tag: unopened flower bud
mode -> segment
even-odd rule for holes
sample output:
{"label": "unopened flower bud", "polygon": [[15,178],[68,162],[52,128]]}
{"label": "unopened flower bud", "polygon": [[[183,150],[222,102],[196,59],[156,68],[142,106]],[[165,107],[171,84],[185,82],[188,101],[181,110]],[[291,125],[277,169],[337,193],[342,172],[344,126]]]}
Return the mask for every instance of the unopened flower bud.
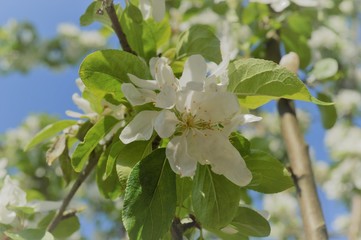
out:
{"label": "unopened flower bud", "polygon": [[297,74],[298,68],[299,70],[300,61],[299,56],[294,52],[290,52],[282,57],[279,64],[287,69],[292,72]]}

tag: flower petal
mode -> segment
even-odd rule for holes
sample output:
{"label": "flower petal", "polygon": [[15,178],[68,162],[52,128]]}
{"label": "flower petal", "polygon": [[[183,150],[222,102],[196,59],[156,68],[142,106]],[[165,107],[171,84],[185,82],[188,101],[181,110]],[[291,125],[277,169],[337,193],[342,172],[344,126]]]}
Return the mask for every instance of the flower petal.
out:
{"label": "flower petal", "polygon": [[75,92],[72,96],[72,99],[73,101],[78,107],[80,109],[85,113],[93,113],[96,111],[93,111],[90,105],[89,101],[88,101],[80,96],[76,93]]}
{"label": "flower petal", "polygon": [[235,184],[239,186],[245,186],[250,182],[252,178],[252,174],[248,169],[241,155],[233,146],[229,141],[228,137],[224,136],[221,132],[212,130],[205,130],[204,142],[201,144],[201,148],[202,154],[205,158],[211,165],[213,172],[224,175],[228,179]]}
{"label": "flower petal", "polygon": [[161,138],[168,138],[172,135],[173,135],[176,129],[176,127],[179,122],[179,121],[175,114],[172,112],[168,110],[164,110],[162,111],[161,111],[155,120],[154,127],[155,131],[158,133]]}
{"label": "flower petal", "polygon": [[164,18],[165,14],[165,0],[152,0],[152,14],[155,21],[159,22]]}
{"label": "flower petal", "polygon": [[207,122],[218,123],[228,119],[232,118],[234,114],[238,113],[240,109],[239,104],[237,98],[234,94],[225,92],[204,92],[188,91],[184,91],[179,93],[179,97],[177,100],[177,109],[182,112],[186,111],[189,112],[198,119],[200,119]]}
{"label": "flower petal", "polygon": [[206,63],[204,59],[201,55],[191,55],[185,63],[183,73],[179,81],[180,87],[183,89],[187,88],[192,90],[201,91],[203,90],[203,85],[206,79],[207,67]]}
{"label": "flower petal", "polygon": [[181,175],[181,177],[188,176],[194,176],[196,170],[197,164],[197,160],[190,157],[187,150],[188,146],[186,134],[182,134],[184,135],[173,137],[170,142],[168,144],[166,150],[166,155],[169,161],[171,167],[174,172]]}
{"label": "flower petal", "polygon": [[176,92],[174,88],[170,86],[164,86],[163,88],[156,97],[155,104],[156,107],[167,109],[173,108],[176,102]]}
{"label": "flower petal", "polygon": [[159,113],[160,112],[154,111],[143,111],[139,113],[138,113],[130,123],[124,128],[119,137],[122,142],[126,144],[139,140],[149,140],[151,137],[153,132],[153,128],[154,122]]}
{"label": "flower petal", "polygon": [[140,89],[136,88],[133,84],[129,83],[123,83],[121,87],[123,93],[127,99],[133,106],[142,105],[146,103],[153,102],[154,102],[156,97],[156,93],[150,90],[144,89]]}
{"label": "flower petal", "polygon": [[237,114],[229,121],[223,122],[223,125],[224,127],[222,131],[223,134],[228,137],[233,131],[236,131],[239,126],[244,124],[258,121],[262,120],[262,117],[260,117],[250,114]]}
{"label": "flower petal", "polygon": [[152,90],[159,90],[159,88],[156,80],[144,80],[139,78],[134,75],[128,73],[128,76],[132,83],[138,87],[140,88]]}
{"label": "flower petal", "polygon": [[174,87],[175,88],[177,88],[178,82],[178,81],[175,77],[173,72],[171,68],[168,64],[168,59],[167,59],[163,57],[162,58],[158,58],[156,62],[154,63],[154,61],[149,64],[155,64],[154,65],[154,76],[155,78],[158,82],[160,90],[165,85],[170,85]]}

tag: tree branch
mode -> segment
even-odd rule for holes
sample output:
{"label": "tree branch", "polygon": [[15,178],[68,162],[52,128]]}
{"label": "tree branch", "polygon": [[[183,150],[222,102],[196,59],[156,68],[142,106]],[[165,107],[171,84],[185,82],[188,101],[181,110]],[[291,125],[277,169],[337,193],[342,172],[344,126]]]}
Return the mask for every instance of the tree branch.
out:
{"label": "tree branch", "polygon": [[95,155],[96,154],[92,153],[89,159],[89,161],[85,168],[83,170],[79,175],[67,196],[65,197],[59,210],[57,214],[48,226],[47,229],[51,233],[56,227],[64,218],[64,212],[72,199],[77,191],[81,185],[89,175],[98,162],[99,156],[95,156]]}
{"label": "tree branch", "polygon": [[118,38],[119,42],[122,47],[123,50],[125,51],[133,54],[136,55],[136,53],[132,50],[130,46],[119,22],[118,17],[115,10],[114,6],[113,1],[110,1],[106,4],[105,9],[112,23],[112,27]]}
{"label": "tree branch", "polygon": [[293,176],[296,187],[298,189],[297,194],[300,205],[301,212],[305,233],[305,238],[309,240],[324,240],[328,238],[325,222],[322,212],[316,189],[316,186],[313,173],[307,145],[305,144],[299,125],[296,115],[293,101],[285,99],[280,99],[278,103],[278,109],[281,120],[281,130],[284,141],[286,145],[287,153],[289,158]]}
{"label": "tree branch", "polygon": [[349,230],[349,239],[351,240],[355,240],[359,239],[360,230],[361,226],[361,196],[358,194],[356,192],[352,198],[351,213],[351,214]]}

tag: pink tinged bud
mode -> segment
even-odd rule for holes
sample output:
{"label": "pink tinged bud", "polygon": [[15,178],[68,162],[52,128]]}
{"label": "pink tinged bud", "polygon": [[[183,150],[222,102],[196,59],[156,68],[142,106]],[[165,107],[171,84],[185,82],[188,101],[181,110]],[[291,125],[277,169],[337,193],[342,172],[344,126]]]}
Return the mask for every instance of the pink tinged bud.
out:
{"label": "pink tinged bud", "polygon": [[296,53],[292,52],[290,52],[282,57],[279,64],[287,69],[292,72],[297,74],[298,68],[299,70],[300,61],[299,57]]}

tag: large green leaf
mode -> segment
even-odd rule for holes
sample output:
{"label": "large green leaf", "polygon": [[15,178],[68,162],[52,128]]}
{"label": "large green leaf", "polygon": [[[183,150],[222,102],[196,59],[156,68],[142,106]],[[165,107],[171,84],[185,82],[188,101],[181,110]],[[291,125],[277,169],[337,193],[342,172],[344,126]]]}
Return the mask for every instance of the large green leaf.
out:
{"label": "large green leaf", "polygon": [[176,178],[175,174],[171,169],[165,155],[165,149],[157,149],[136,165],[133,169],[130,175],[125,193],[123,213],[123,222],[131,240],[134,239],[160,239],[169,230],[175,213],[176,205]]}
{"label": "large green leaf", "polygon": [[220,41],[209,27],[204,25],[194,25],[189,29],[181,34],[177,42],[177,53],[178,59],[180,58],[198,54],[202,55],[206,60],[212,61],[216,63],[221,63],[222,59],[220,48]]}
{"label": "large green leaf", "polygon": [[25,151],[27,151],[42,142],[55,135],[66,128],[76,124],[78,122],[75,120],[63,120],[56,122],[47,126],[34,136],[31,140],[25,147]]}
{"label": "large green leaf", "polygon": [[92,152],[98,144],[114,126],[119,120],[116,119],[110,116],[105,116],[98,121],[87,133],[84,138],[84,141],[79,144],[76,148],[72,156],[72,166],[76,172],[80,172],[83,168],[84,165]]}
{"label": "large green leaf", "polygon": [[102,97],[110,93],[115,99],[120,101],[123,96],[121,92],[121,83],[125,82],[129,82],[128,73],[133,74],[143,79],[149,78],[149,71],[145,63],[137,57],[132,54],[118,50],[104,50],[100,51],[97,51],[87,56],[82,63],[79,71],[80,77],[88,89],[94,94]]}
{"label": "large green leaf", "polygon": [[262,151],[256,150],[252,150],[250,155],[244,157],[246,164],[248,168],[252,173],[253,177],[251,183],[246,187],[259,192],[266,193],[275,193],[283,191],[293,186],[293,182],[288,171],[284,167],[281,162],[276,159],[267,153]]}
{"label": "large green leaf", "polygon": [[229,224],[235,215],[238,207],[241,195],[240,187],[234,184],[222,175],[220,175],[213,173],[208,165],[203,166],[199,165],[193,180],[192,201],[195,214],[197,218],[203,226],[211,228],[219,229]]}
{"label": "large green leaf", "polygon": [[[318,106],[319,110],[321,114],[322,124],[325,129],[329,129],[333,127],[337,120],[337,113],[336,109],[334,105],[330,106]],[[331,97],[324,93],[318,93],[317,98],[323,101],[332,101]]]}
{"label": "large green leaf", "polygon": [[229,85],[228,87],[229,91],[233,92],[239,96],[241,103],[250,108],[256,108],[264,104],[273,99],[283,98],[290,99],[308,101],[318,104],[330,105],[331,103],[322,102],[312,96],[305,85],[299,80],[297,76],[286,69],[275,63],[270,61],[259,59],[241,59],[234,62],[229,65]]}
{"label": "large green leaf", "polygon": [[237,231],[243,235],[249,236],[260,237],[265,237],[269,235],[270,233],[270,226],[268,222],[262,215],[248,207],[244,206],[240,206],[238,209],[236,217],[233,219],[230,225],[234,227]]}

